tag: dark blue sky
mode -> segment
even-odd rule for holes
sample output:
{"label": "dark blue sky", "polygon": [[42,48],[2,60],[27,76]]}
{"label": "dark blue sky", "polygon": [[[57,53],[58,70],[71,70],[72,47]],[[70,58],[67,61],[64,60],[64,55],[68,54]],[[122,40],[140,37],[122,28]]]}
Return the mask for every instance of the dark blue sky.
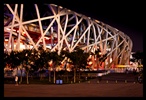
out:
{"label": "dark blue sky", "polygon": [[105,0],[100,1],[98,0],[88,0],[90,1],[84,0],[59,0],[57,1],[51,0],[52,1],[51,3],[62,6],[69,9],[85,15],[101,21],[114,27],[122,31],[126,34],[132,39],[133,43],[133,47],[132,51],[135,52],[141,50],[139,51],[143,51],[143,35],[144,25],[143,27],[144,19],[144,7],[142,2],[136,2],[134,1],[130,2],[126,2],[123,0],[115,2],[115,0],[114,1],[110,0],[111,1]]}

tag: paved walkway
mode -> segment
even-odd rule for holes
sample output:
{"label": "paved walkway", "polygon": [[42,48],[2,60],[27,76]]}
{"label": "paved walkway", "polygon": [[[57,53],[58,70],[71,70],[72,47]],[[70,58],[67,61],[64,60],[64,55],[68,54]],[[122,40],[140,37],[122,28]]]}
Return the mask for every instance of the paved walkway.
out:
{"label": "paved walkway", "polygon": [[27,85],[22,85],[16,86],[13,84],[5,84],[4,87],[4,97],[143,97],[143,84],[135,83],[131,83],[132,82],[128,83],[111,83],[113,84],[108,83],[102,84],[104,83],[85,83],[71,84],[53,85],[37,85],[33,84]]}
{"label": "paved walkway", "polygon": [[[4,84],[4,97],[143,97],[143,84],[138,84],[140,83],[135,82],[133,75],[121,74],[109,74],[111,75],[103,76],[103,77],[102,81],[98,83],[97,79],[93,79],[89,81],[81,83],[73,84],[52,85],[48,84],[49,85],[43,85],[39,84],[39,85],[34,84],[24,85],[26,84],[21,84],[18,86],[13,85],[15,84]],[[125,81],[126,79],[126,83]]]}

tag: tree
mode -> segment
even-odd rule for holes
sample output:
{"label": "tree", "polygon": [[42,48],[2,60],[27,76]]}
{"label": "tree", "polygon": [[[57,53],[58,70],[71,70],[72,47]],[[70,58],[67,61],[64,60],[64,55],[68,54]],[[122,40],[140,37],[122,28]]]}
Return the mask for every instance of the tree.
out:
{"label": "tree", "polygon": [[107,54],[109,53],[101,54],[103,55],[100,54],[101,50],[99,49],[98,48],[95,52],[95,54],[93,54],[93,53],[91,54],[96,56],[97,69],[97,72],[100,65],[101,67],[102,63],[104,63],[107,58]]}
{"label": "tree", "polygon": [[16,51],[11,51],[8,55],[7,53],[7,57],[5,58],[5,62],[7,59],[7,64],[10,66],[8,67],[15,68],[17,69],[17,73],[15,74],[18,74],[18,66],[20,65],[20,61],[17,55],[19,53]]}
{"label": "tree", "polygon": [[43,75],[45,72],[46,58],[46,53],[43,49],[39,51],[38,52],[38,57],[35,62],[35,63],[37,66],[37,70],[39,70],[40,78],[41,81],[43,79]]}
{"label": "tree", "polygon": [[55,84],[56,78],[56,73],[55,75],[56,69],[56,67],[61,64],[61,61],[65,58],[61,56],[63,55],[59,55],[58,52],[59,51],[52,51],[54,52],[50,52],[50,59],[51,59],[53,63],[52,66],[53,64],[53,69],[54,75],[53,76],[54,78],[53,79]]}
{"label": "tree", "polygon": [[9,60],[9,56],[8,52],[4,52],[4,67],[8,64]]}
{"label": "tree", "polygon": [[20,51],[17,53],[17,57],[19,58],[20,65],[19,63],[21,72],[20,84],[22,81],[22,71],[24,67],[25,69],[26,76],[27,82],[27,84],[29,84],[28,75],[29,75],[29,71],[31,68],[30,63],[31,65],[31,59],[30,59],[32,55],[32,50],[26,49],[22,51]]}
{"label": "tree", "polygon": [[51,62],[52,64],[51,52],[49,51],[45,51],[41,54],[43,54],[44,62],[44,66],[47,70],[48,69],[49,78],[49,82],[51,82],[51,73],[50,69],[52,66]]}
{"label": "tree", "polygon": [[18,59],[19,57],[19,63],[20,63],[18,67],[19,69],[20,67],[21,76],[20,74],[20,79],[19,83],[23,82],[22,81],[22,76],[23,64],[23,56],[22,51],[18,51],[17,54]]}
{"label": "tree", "polygon": [[89,53],[85,53],[82,49],[78,48],[76,48],[76,50],[70,53],[69,53],[68,57],[72,62],[72,63],[74,66],[73,70],[74,68],[74,83],[76,83],[76,72],[78,68],[80,73],[80,68],[86,66],[87,62],[87,58],[89,57]]}
{"label": "tree", "polygon": [[65,50],[61,50],[60,54],[63,58],[64,61],[61,63],[65,63],[63,65],[65,69],[65,73],[67,76],[67,84],[69,79],[68,77],[67,64],[68,62],[69,64],[68,59],[69,59],[68,56],[70,52],[69,52]]}
{"label": "tree", "polygon": [[132,54],[132,55],[134,59],[133,59],[136,63],[137,61],[139,65],[142,64],[143,64],[143,52],[137,51],[136,53]]}
{"label": "tree", "polygon": [[20,61],[17,55],[19,53],[16,51],[11,51],[9,56],[7,58],[7,63],[11,65],[10,66],[13,68],[15,68],[20,64],[19,60]]}

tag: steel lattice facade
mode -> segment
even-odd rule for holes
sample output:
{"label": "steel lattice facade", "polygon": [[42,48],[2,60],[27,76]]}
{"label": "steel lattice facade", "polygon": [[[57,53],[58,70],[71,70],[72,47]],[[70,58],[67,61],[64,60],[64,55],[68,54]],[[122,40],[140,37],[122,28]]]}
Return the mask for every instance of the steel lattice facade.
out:
{"label": "steel lattice facade", "polygon": [[42,45],[45,50],[49,47],[50,50],[53,51],[57,49],[59,54],[59,52],[64,48],[71,52],[77,47],[81,48],[87,52],[93,52],[97,49],[99,48],[100,49],[102,54],[108,53],[108,58],[112,58],[112,62],[109,59],[109,65],[113,62],[116,64],[129,64],[129,61],[132,48],[132,43],[131,39],[127,35],[115,28],[109,25],[95,19],[86,16],[75,12],[63,7],[52,4],[47,4],[41,5],[37,4],[31,5],[34,9],[29,8],[30,5],[25,6],[25,4],[4,4],[4,47],[5,51],[18,50],[28,49],[33,48],[37,50],[40,45]]}

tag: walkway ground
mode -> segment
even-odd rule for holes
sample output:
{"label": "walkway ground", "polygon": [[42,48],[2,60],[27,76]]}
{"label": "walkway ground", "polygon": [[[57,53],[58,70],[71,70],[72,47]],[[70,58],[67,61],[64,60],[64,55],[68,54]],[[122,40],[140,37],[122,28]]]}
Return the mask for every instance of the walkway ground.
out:
{"label": "walkway ground", "polygon": [[51,85],[33,85],[35,84],[28,85],[24,85],[14,86],[14,84],[5,84],[4,87],[4,97],[143,97],[143,85],[138,83],[122,83],[104,84],[99,84],[85,83],[81,84],[83,83],[79,84],[75,84]]}
{"label": "walkway ground", "polygon": [[[110,80],[108,83],[106,79],[111,79],[107,77],[106,78],[102,78],[104,79],[99,83],[97,83],[97,79],[94,79],[89,82],[79,83],[75,84],[71,84],[53,85],[43,85],[39,84],[39,85],[34,84],[30,84],[28,85],[22,84],[18,86],[16,86],[13,84],[4,84],[4,97],[143,97],[143,84],[140,84],[133,81],[127,82],[122,81],[118,81]],[[118,80],[120,78],[119,76]]]}

